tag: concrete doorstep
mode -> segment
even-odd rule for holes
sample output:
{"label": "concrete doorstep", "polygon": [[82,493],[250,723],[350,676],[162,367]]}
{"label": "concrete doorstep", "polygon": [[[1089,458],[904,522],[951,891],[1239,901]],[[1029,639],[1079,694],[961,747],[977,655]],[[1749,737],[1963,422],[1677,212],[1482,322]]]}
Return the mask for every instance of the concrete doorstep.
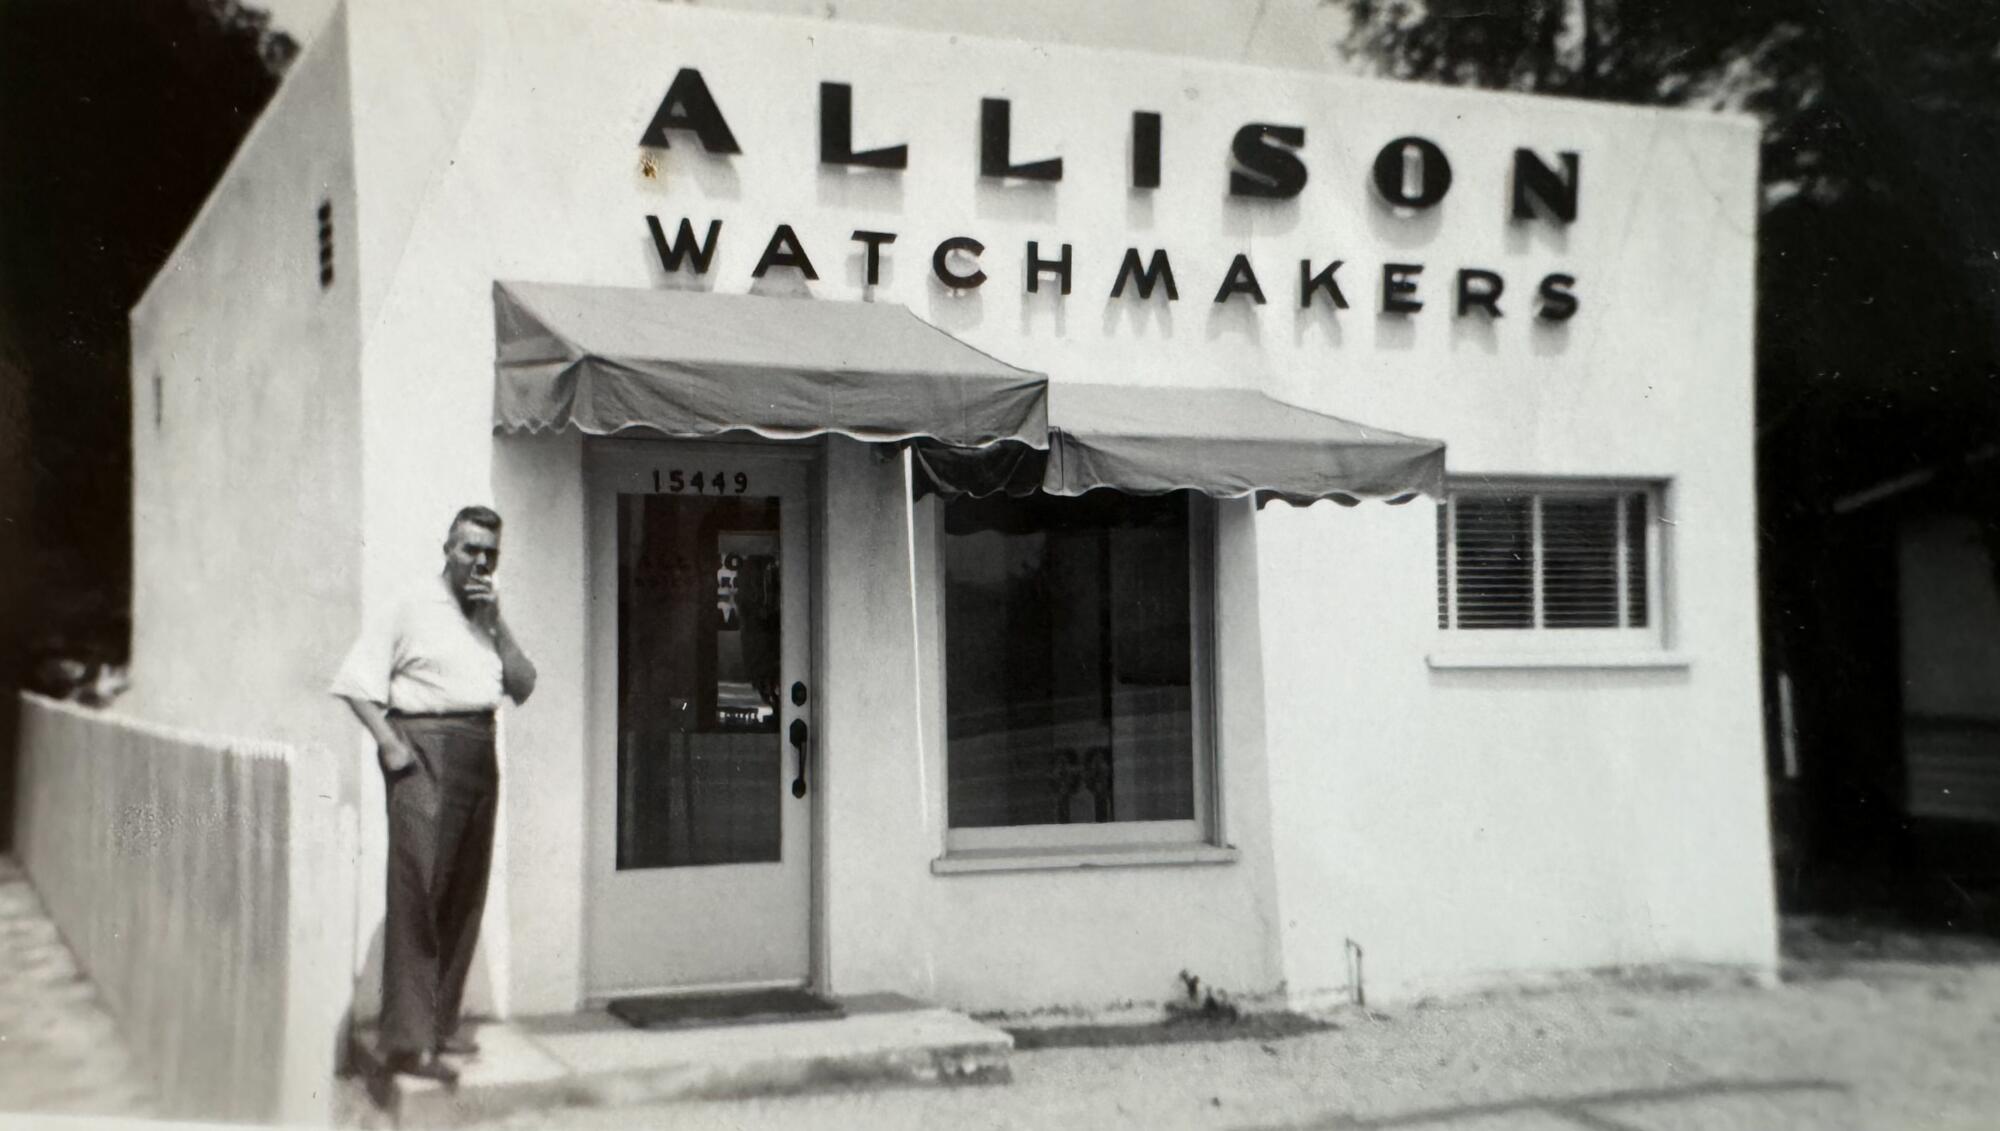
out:
{"label": "concrete doorstep", "polygon": [[955,1012],[888,995],[843,999],[846,1016],[668,1030],[638,1030],[602,1011],[478,1024],[473,1031],[481,1052],[469,1058],[448,1058],[462,1073],[455,1090],[425,1079],[382,1075],[372,1030],[356,1034],[354,1067],[366,1078],[376,1103],[401,1127],[449,1126],[499,1118],[511,1113],[574,1106],[613,1106],[750,1097],[857,1085],[995,1083],[1008,1080],[1012,1036]]}

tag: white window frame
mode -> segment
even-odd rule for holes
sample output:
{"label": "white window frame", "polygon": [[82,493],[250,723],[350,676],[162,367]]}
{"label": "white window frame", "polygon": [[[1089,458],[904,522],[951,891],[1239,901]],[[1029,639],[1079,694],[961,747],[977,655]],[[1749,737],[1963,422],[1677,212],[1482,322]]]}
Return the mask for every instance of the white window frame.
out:
{"label": "white window frame", "polygon": [[[1214,640],[1216,525],[1214,500],[1196,494],[1190,501],[1188,532],[1191,633],[1191,719],[1194,813],[1190,819],[952,829],[949,822],[949,761],[947,663],[948,631],[943,614],[946,552],[942,501],[932,498],[919,505],[932,547],[936,653],[932,666],[937,710],[930,716],[935,722],[942,782],[936,798],[946,851],[936,871],[987,871],[977,863],[999,861],[1011,867],[1065,867],[1085,864],[1220,863],[1235,859],[1233,853],[1215,851],[1220,827],[1217,783]],[[971,861],[975,867],[951,868],[953,861]]]}
{"label": "white window frame", "polygon": [[[1680,666],[1685,660],[1670,652],[1671,632],[1669,534],[1673,526],[1671,483],[1657,479],[1617,478],[1454,478],[1448,485],[1445,503],[1439,504],[1446,530],[1441,563],[1449,623],[1437,625],[1437,600],[1430,603],[1437,648],[1430,658],[1432,667],[1518,666],[1534,666],[1537,661],[1560,666]],[[1543,598],[1542,499],[1565,497],[1598,497],[1636,493],[1647,496],[1647,535],[1644,541],[1646,624],[1640,627],[1550,628],[1540,626]],[[1515,495],[1531,497],[1532,544],[1535,548],[1532,579],[1535,627],[1514,628],[1467,628],[1458,626],[1457,504],[1465,496]],[[1627,546],[1623,526],[1630,511],[1620,505],[1619,582],[1621,623],[1626,617]]]}

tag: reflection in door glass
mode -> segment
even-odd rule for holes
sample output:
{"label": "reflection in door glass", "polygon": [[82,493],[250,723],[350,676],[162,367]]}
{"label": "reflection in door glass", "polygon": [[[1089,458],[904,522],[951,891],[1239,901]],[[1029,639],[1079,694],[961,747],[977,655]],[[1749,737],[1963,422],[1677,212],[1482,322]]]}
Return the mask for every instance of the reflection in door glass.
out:
{"label": "reflection in door glass", "polygon": [[618,500],[618,696],[617,869],[779,861],[783,748],[778,726],[780,631],[779,569],[780,501],[777,497],[711,497],[623,493]]}

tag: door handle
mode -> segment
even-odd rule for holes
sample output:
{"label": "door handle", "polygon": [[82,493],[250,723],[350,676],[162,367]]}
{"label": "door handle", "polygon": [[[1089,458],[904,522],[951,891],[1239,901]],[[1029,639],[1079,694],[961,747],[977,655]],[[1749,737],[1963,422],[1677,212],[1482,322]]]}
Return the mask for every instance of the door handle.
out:
{"label": "door handle", "polygon": [[807,750],[809,738],[808,724],[802,719],[795,718],[790,725],[788,733],[789,740],[797,754],[797,775],[791,785],[792,795],[796,798],[803,798],[807,792]]}

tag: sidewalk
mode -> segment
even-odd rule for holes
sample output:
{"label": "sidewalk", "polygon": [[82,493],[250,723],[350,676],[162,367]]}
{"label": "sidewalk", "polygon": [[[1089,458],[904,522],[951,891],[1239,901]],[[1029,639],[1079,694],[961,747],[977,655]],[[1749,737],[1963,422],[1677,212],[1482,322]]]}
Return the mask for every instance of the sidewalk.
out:
{"label": "sidewalk", "polygon": [[145,1116],[152,1111],[149,1093],[92,984],[83,977],[17,863],[0,855],[0,1111],[102,1116]]}

